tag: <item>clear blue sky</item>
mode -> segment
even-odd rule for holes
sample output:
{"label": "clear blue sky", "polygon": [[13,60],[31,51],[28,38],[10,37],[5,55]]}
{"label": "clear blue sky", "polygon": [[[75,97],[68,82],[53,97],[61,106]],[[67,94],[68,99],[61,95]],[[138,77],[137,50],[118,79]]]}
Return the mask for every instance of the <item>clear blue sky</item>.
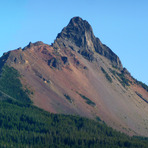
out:
{"label": "clear blue sky", "polygon": [[68,24],[70,19],[75,16],[79,16],[88,21],[91,25],[94,31],[95,36],[99,37],[102,42],[108,46],[118,55],[121,60],[123,64],[135,78],[148,84],[148,21],[148,0],[1,0],[0,3],[0,56],[5,52],[21,47],[23,48],[25,46],[30,42],[43,41],[44,43],[51,44],[54,40],[59,32]]}

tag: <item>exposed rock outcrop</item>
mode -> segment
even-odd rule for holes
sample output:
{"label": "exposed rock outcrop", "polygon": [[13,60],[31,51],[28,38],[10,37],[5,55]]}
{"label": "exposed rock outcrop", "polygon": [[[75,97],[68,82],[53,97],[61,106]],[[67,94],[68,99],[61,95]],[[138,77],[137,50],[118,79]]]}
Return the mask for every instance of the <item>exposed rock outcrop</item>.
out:
{"label": "exposed rock outcrop", "polygon": [[84,20],[79,17],[75,17],[71,19],[69,23],[58,35],[53,45],[52,46],[56,48],[70,48],[75,51],[80,53],[83,57],[90,61],[94,61],[95,60],[94,53],[96,52],[101,55],[104,56],[110,60],[114,66],[119,67],[117,68],[122,69],[122,65],[120,60],[116,54],[109,48],[106,45],[102,44],[100,40],[94,36],[92,28],[89,23],[85,20]]}

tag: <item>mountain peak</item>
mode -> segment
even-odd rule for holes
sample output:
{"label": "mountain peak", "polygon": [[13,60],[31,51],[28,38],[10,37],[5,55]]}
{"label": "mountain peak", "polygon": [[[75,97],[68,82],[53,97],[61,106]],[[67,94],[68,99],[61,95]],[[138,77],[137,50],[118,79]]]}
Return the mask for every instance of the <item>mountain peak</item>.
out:
{"label": "mountain peak", "polygon": [[83,49],[85,48],[87,51],[88,47],[90,51],[95,49],[91,46],[93,45],[92,40],[96,39],[95,38],[91,25],[85,20],[79,17],[73,17],[70,21],[68,25],[65,27],[63,29],[58,35],[53,45],[53,46],[63,49],[61,48],[69,47],[73,50],[74,50],[80,53],[80,48]]}
{"label": "mountain peak", "polygon": [[74,17],[70,20],[70,23],[79,23],[85,21],[83,19],[78,16]]}
{"label": "mountain peak", "polygon": [[107,58],[111,61],[113,65],[121,69],[122,69],[122,65],[119,58],[118,57],[112,50],[100,42],[102,41],[98,40],[100,39],[95,37],[91,26],[87,21],[79,17],[73,17],[70,21],[68,25],[65,27],[63,29],[58,35],[53,45],[52,45],[53,47],[63,49],[68,48],[73,50],[77,52],[83,56],[83,57],[92,62],[93,61],[95,60],[94,55],[97,53]]}
{"label": "mountain peak", "polygon": [[81,19],[83,18],[77,17],[73,17],[70,21],[67,27],[72,27],[80,29],[83,31],[92,31],[91,25],[85,20]]}
{"label": "mountain peak", "polygon": [[[123,68],[119,58],[110,48],[101,43],[99,39],[94,36],[92,29],[89,23],[79,17],[73,17],[70,21],[57,37],[53,45],[51,46],[40,42],[30,43],[22,49],[20,48],[9,52],[3,55],[0,59],[0,67],[1,73],[0,82],[4,82],[9,83],[7,80],[11,79],[12,74],[7,79],[7,75],[12,71],[5,72],[5,65],[15,68],[19,73],[19,78],[22,83],[21,87],[31,98],[34,105],[53,113],[57,113],[79,115],[93,119],[100,119],[108,124],[122,132],[133,134],[148,136],[148,133],[146,129],[148,126],[148,112],[147,108],[148,102],[148,87],[144,84],[134,79],[127,70],[126,68]],[[7,90],[3,83],[0,83],[0,88],[3,88],[4,92]],[[28,92],[28,87],[33,94]],[[12,89],[16,87],[14,82]],[[11,90],[9,95],[13,95]],[[17,92],[19,98],[20,93]]]}
{"label": "mountain peak", "polygon": [[79,22],[80,20],[80,22],[84,20],[80,17],[78,16],[76,16],[74,17],[69,21],[72,22]]}
{"label": "mountain peak", "polygon": [[[68,25],[63,29],[61,33],[58,34],[57,39],[68,40],[72,43],[74,43],[76,46],[81,47],[85,46],[86,44],[86,37],[87,39],[88,38],[88,36],[90,41],[92,37],[94,38],[93,32],[91,27],[89,23],[85,20],[81,19],[83,18],[77,17],[73,17],[70,21]],[[86,36],[86,32],[87,33],[87,37]],[[62,45],[59,46],[62,47]],[[66,45],[65,43],[64,46]]]}

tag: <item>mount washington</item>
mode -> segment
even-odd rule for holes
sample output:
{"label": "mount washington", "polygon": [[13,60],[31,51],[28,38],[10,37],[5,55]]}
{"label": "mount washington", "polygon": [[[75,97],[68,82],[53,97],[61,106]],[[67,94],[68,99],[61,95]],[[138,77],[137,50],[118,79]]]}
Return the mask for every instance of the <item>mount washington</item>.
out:
{"label": "mount washington", "polygon": [[[20,48],[4,53],[0,60],[1,69],[5,66],[12,67],[20,73],[20,80],[24,91],[29,90],[29,98],[26,98],[26,103],[29,99],[36,106],[51,113],[60,114],[77,115],[95,120],[98,118],[109,126],[117,130],[125,133],[131,136],[133,135],[140,136],[148,136],[148,86],[132,77],[126,68],[124,68],[118,56],[108,47],[101,42],[100,39],[94,36],[92,28],[88,22],[79,17],[75,17],[70,20],[68,25],[59,33],[52,45],[44,44],[43,42],[39,41],[35,43],[31,43],[22,49]],[[4,88],[1,93],[6,93],[10,97],[18,99],[7,93]],[[23,102],[25,100],[19,100]]]}

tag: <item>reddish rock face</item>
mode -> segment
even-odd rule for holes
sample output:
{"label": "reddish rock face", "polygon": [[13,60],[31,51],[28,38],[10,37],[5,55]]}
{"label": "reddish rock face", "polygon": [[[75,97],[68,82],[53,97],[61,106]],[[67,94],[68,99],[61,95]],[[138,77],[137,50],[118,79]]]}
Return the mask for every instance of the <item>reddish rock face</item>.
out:
{"label": "reddish rock face", "polygon": [[22,76],[21,80],[24,85],[29,87],[34,93],[31,97],[34,104],[39,107],[50,112],[56,113],[71,114],[83,116],[94,119],[98,116],[109,125],[117,129],[130,135],[139,135],[148,136],[148,133],[146,129],[148,126],[148,92],[142,85],[132,78],[129,72],[124,68],[123,68],[120,60],[116,54],[111,51],[106,45],[102,44],[100,40],[94,36],[92,29],[88,22],[78,17],[74,17],[57,37],[55,41],[51,46],[43,43],[44,42],[29,43],[29,45],[22,49],[21,48],[8,52],[1,57],[0,62],[1,67],[5,64],[13,67],[19,71]]}

